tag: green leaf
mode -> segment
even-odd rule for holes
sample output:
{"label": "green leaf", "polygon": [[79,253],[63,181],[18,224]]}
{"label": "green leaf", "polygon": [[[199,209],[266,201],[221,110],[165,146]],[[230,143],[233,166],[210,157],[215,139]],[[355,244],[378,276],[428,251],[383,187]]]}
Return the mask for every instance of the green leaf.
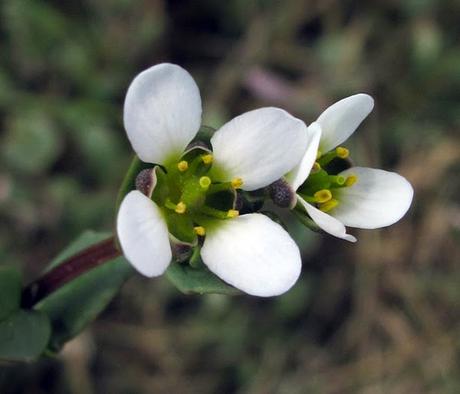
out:
{"label": "green leaf", "polygon": [[5,361],[32,361],[41,355],[44,351],[48,343],[50,337],[51,331],[50,323],[48,317],[43,313],[35,311],[27,311],[21,310],[9,317],[9,319],[0,322],[0,360]]}
{"label": "green leaf", "polygon": [[4,320],[12,313],[19,309],[21,292],[21,276],[19,272],[13,267],[9,266],[2,266],[0,269],[0,321]]}
{"label": "green leaf", "polygon": [[139,158],[135,155],[125,176],[118,192],[116,203],[116,211],[117,211],[123,199],[130,191],[135,189],[135,184],[136,178],[140,171],[144,169],[153,167],[152,164],[142,162]]}
{"label": "green leaf", "polygon": [[[124,282],[135,272],[123,257],[118,257],[88,272],[69,283],[45,299],[37,305],[37,309],[47,314],[50,318],[53,330],[49,349],[56,352],[69,340],[79,333],[101,313],[115,296]],[[50,264],[50,268],[59,265],[67,258],[86,248],[107,238],[110,234],[88,231],[84,233],[65,250]]]}
{"label": "green leaf", "polygon": [[170,282],[184,294],[199,294],[214,293],[230,295],[234,295],[241,294],[240,291],[232,287],[221,280],[204,267],[202,268],[192,268],[191,266],[174,262],[170,266],[166,272],[166,275]]}

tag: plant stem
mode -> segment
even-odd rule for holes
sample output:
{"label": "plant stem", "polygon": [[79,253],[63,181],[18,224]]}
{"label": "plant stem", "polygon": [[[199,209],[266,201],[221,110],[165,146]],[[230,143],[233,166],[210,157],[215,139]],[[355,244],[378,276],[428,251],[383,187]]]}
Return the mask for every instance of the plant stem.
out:
{"label": "plant stem", "polygon": [[67,283],[96,267],[122,254],[115,243],[115,239],[113,236],[107,239],[89,247],[72,256],[65,260],[59,265],[47,272],[40,278],[26,286],[22,293],[21,307],[25,308],[31,308],[52,293],[60,288]]}

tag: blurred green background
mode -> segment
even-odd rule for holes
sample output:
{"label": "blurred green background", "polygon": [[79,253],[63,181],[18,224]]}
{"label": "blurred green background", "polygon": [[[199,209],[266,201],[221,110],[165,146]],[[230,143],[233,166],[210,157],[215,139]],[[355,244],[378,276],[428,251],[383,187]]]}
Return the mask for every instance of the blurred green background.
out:
{"label": "blurred green background", "polygon": [[292,223],[292,231],[304,251],[303,277],[289,293],[274,299],[214,296],[183,296],[164,279],[133,278],[97,322],[67,346],[61,355],[34,364],[5,368],[0,373],[0,394],[182,393],[284,393],[460,393],[460,210],[458,196],[460,189],[459,97],[460,87],[459,4],[458,0],[320,1],[195,1],[81,0],[67,1],[1,0],[0,11],[0,261],[23,267],[27,281],[36,278],[52,257],[85,229],[106,230],[113,227],[115,193],[133,154],[122,127],[123,98],[130,81],[140,71],[163,60],[179,64],[191,72],[202,90],[205,124],[217,127],[232,116],[262,106],[280,106],[309,123],[336,100],[361,91],[373,95],[377,106],[348,144],[357,163],[397,171],[409,179],[415,188],[415,201],[408,215],[393,227],[379,231],[353,231],[360,239],[355,246],[325,235],[318,236]]}

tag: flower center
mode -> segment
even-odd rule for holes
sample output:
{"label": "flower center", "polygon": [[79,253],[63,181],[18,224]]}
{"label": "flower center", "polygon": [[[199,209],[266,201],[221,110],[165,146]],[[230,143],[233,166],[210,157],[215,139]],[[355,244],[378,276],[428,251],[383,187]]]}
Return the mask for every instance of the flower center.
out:
{"label": "flower center", "polygon": [[352,186],[358,179],[356,175],[352,175],[345,177],[338,174],[343,166],[349,157],[349,150],[343,147],[336,147],[338,148],[324,154],[318,151],[317,159],[313,166],[310,174],[306,181],[297,192],[306,201],[313,204],[323,212],[329,212],[339,205],[341,189]]}
{"label": "flower center", "polygon": [[196,151],[186,156],[186,160],[182,160],[167,165],[165,171],[161,170],[156,171],[157,182],[151,198],[162,210],[168,224],[169,231],[180,240],[191,242],[197,236],[205,236],[207,228],[216,224],[216,220],[227,220],[239,216],[239,211],[235,210],[236,196],[236,190],[242,186],[244,181],[240,178],[236,178],[228,182],[216,182],[212,179],[210,171],[213,165],[213,156],[209,153],[200,153]]}

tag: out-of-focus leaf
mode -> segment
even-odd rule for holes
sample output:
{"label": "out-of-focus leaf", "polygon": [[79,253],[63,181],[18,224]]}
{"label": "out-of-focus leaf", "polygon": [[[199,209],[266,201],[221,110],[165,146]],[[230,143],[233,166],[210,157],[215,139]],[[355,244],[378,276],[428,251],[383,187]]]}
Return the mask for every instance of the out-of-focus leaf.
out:
{"label": "out-of-focus leaf", "polygon": [[6,135],[1,147],[3,155],[10,166],[20,171],[30,174],[36,174],[44,171],[52,164],[60,152],[61,142],[56,132],[54,124],[44,114],[34,108],[28,112],[12,117],[8,123],[8,131]]}
{"label": "out-of-focus leaf", "polygon": [[172,263],[166,272],[166,276],[175,287],[185,294],[199,294],[214,293],[230,295],[242,294],[236,289],[228,285],[217,277],[204,267],[202,268],[193,268],[186,264]]}
{"label": "out-of-focus leaf", "polygon": [[[131,276],[133,270],[123,257],[118,257],[90,271],[74,280],[43,300],[36,308],[47,314],[51,321],[53,331],[49,345],[50,350],[57,351],[69,340],[79,333],[101,313],[115,296],[124,282]],[[111,234],[98,233],[91,231],[86,231],[55,259],[51,263],[49,268],[59,265],[67,258],[86,248],[107,238]]]}
{"label": "out-of-focus leaf", "polygon": [[21,286],[21,277],[18,271],[14,267],[8,266],[0,267],[0,321],[4,320],[7,317],[18,309],[20,304]]}
{"label": "out-of-focus leaf", "polygon": [[45,350],[49,340],[51,331],[50,323],[48,317],[43,313],[35,311],[27,311],[21,310],[12,315],[6,320],[0,322],[0,360],[5,361],[32,361],[41,355]]}

